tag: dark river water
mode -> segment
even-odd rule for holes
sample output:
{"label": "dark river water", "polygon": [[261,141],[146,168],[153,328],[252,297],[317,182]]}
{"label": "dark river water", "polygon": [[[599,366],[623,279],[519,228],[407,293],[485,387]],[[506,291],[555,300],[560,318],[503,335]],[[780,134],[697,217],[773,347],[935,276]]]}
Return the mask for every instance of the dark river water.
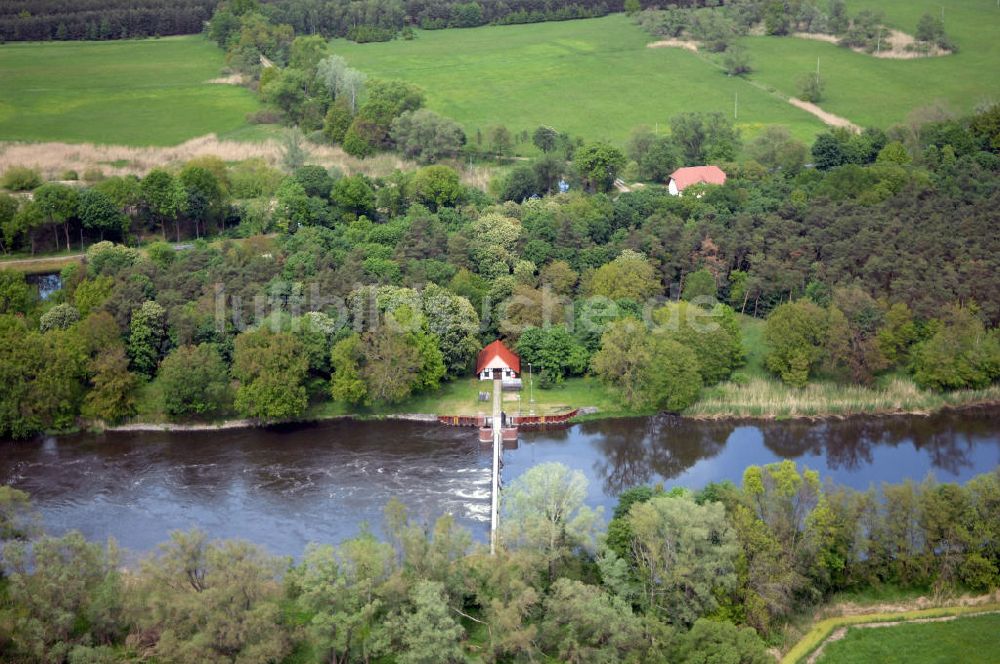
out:
{"label": "dark river water", "polygon": [[[110,433],[0,443],[0,481],[30,492],[51,534],[77,528],[94,540],[112,536],[132,551],[145,551],[166,539],[170,530],[201,527],[215,537],[249,539],[279,554],[300,555],[308,542],[337,542],[356,534],[365,521],[379,533],[384,505],[392,497],[400,498],[417,518],[429,521],[449,511],[480,540],[488,538],[490,451],[478,444],[475,430],[409,422],[368,422],[336,421],[317,425],[204,433]],[[504,481],[508,482],[535,464],[554,460],[584,472],[590,480],[589,503],[610,512],[621,489],[648,482],[697,488],[719,479],[739,482],[745,466],[788,458],[821,472],[826,479],[858,488],[933,474],[941,481],[963,481],[1000,464],[1000,409],[980,409],[921,417],[858,418],[828,422],[710,423],[667,418],[637,418],[586,423],[555,431],[522,432],[518,449],[505,451]]]}

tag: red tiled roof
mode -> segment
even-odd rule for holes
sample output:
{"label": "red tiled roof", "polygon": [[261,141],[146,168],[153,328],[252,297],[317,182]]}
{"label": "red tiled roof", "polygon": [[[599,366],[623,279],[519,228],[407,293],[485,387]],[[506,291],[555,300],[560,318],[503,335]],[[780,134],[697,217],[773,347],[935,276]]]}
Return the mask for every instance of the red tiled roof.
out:
{"label": "red tiled roof", "polygon": [[520,374],[520,361],[519,357],[507,348],[499,339],[486,346],[478,355],[476,374],[480,374],[483,370],[494,358],[498,357],[509,367],[516,373]]}
{"label": "red tiled roof", "polygon": [[674,180],[679,191],[682,191],[689,186],[698,183],[705,183],[719,185],[723,185],[726,181],[726,174],[717,166],[712,165],[708,166],[686,167],[679,168],[671,174],[670,179]]}

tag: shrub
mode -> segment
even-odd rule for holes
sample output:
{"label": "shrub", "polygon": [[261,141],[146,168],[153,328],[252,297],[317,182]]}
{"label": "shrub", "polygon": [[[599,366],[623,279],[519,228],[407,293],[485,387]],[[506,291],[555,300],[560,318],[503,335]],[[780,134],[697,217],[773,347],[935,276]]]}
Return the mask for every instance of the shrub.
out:
{"label": "shrub", "polygon": [[5,171],[3,176],[0,180],[0,186],[13,191],[23,191],[32,190],[40,186],[43,181],[39,172],[30,168],[18,166],[12,166]]}
{"label": "shrub", "polygon": [[806,75],[799,82],[799,87],[800,91],[799,98],[806,102],[817,103],[823,99],[824,88],[824,84],[822,79],[818,73],[813,72]]}
{"label": "shrub", "polygon": [[83,176],[84,181],[91,183],[99,182],[104,180],[105,176],[102,170],[92,166],[84,171]]}
{"label": "shrub", "polygon": [[246,120],[248,124],[280,124],[282,120],[282,115],[280,111],[275,109],[268,109],[267,108],[246,114]]}

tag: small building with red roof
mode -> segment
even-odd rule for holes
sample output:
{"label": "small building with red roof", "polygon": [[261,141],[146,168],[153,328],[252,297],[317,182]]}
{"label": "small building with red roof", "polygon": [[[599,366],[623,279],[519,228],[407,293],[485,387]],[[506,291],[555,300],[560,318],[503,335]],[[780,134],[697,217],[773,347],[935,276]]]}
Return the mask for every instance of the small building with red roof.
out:
{"label": "small building with red roof", "polygon": [[480,351],[477,361],[476,373],[481,380],[492,380],[495,376],[507,380],[513,380],[518,378],[520,373],[520,358],[505,346],[502,341],[496,340]]}
{"label": "small building with red roof", "polygon": [[706,166],[683,167],[676,170],[671,174],[668,183],[668,190],[671,195],[680,196],[687,187],[696,184],[704,184],[721,185],[725,184],[727,176],[719,167],[712,165]]}

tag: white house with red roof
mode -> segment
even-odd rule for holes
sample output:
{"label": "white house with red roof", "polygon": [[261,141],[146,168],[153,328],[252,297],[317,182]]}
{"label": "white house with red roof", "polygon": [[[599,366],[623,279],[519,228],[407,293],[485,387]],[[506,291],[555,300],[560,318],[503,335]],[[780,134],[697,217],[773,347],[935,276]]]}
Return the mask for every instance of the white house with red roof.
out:
{"label": "white house with red roof", "polygon": [[481,380],[491,380],[496,377],[509,381],[517,379],[520,374],[520,358],[505,346],[501,340],[495,340],[479,352],[477,363],[476,372]]}
{"label": "white house with red roof", "polygon": [[683,167],[676,170],[671,174],[668,183],[669,194],[676,196],[681,196],[686,188],[695,184],[703,184],[722,185],[726,182],[727,176],[719,167],[712,165],[706,166]]}

